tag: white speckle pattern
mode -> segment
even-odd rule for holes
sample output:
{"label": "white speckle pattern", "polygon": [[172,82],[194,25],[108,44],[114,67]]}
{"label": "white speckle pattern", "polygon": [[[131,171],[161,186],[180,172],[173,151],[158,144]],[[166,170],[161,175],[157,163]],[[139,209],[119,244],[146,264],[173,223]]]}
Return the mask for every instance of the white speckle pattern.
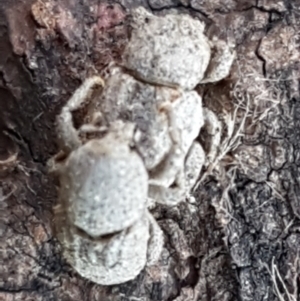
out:
{"label": "white speckle pattern", "polygon": [[[203,126],[210,132],[218,131],[218,135],[210,141],[209,160],[215,153],[220,136],[218,122],[214,127],[216,116],[207,109],[202,109],[202,99],[194,89],[197,84],[219,80],[228,75],[234,56],[233,47],[217,40],[210,42],[203,32],[204,24],[186,15],[169,15],[162,17],[154,16],[142,8],[133,9],[132,34],[123,56],[123,68],[111,66],[105,83],[97,76],[86,79],[63,108],[57,119],[57,135],[61,151],[49,161],[50,168],[58,174],[60,180],[59,203],[54,209],[56,234],[63,247],[64,256],[76,271],[82,276],[98,284],[107,285],[119,284],[131,280],[137,276],[145,266],[154,264],[159,259],[163,246],[163,233],[156,221],[149,211],[157,203],[173,206],[184,199],[194,185],[207,158],[202,147],[196,140]],[[76,129],[73,123],[73,112],[87,107],[80,128]]]}

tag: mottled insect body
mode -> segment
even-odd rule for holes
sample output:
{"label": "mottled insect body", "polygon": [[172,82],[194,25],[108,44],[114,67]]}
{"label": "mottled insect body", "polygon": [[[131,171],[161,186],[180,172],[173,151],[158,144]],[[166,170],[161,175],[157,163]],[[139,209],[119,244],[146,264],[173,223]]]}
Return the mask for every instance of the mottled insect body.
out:
{"label": "mottled insect body", "polygon": [[[233,49],[224,42],[209,41],[203,32],[204,24],[186,15],[168,15],[164,17],[153,16],[144,9],[138,8],[133,13],[131,38],[124,52],[123,66],[112,67],[104,83],[100,77],[96,76],[86,79],[63,108],[57,119],[57,132],[61,152],[49,162],[51,170],[58,174],[60,181],[59,199],[55,211],[56,234],[63,247],[64,256],[76,271],[82,276],[94,282],[104,285],[119,284],[135,278],[146,265],[154,264],[158,259],[163,246],[163,232],[148,209],[149,205],[157,202],[172,206],[183,200],[195,184],[206,158],[212,159],[215,154],[215,146],[218,141],[211,141],[212,147],[207,155],[196,140],[203,126],[214,132],[214,113],[202,108],[202,99],[194,89],[196,85],[202,82],[217,81],[227,76],[234,57]],[[81,126],[77,129],[73,124],[73,113],[83,107],[87,108]]]}

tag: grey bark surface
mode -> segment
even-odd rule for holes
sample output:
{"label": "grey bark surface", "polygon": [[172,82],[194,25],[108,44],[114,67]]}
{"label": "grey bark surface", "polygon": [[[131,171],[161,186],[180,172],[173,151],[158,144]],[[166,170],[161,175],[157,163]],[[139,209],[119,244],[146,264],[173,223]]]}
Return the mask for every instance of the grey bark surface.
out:
{"label": "grey bark surface", "polygon": [[[142,301],[191,300],[294,301],[299,300],[299,258],[300,238],[299,229],[300,207],[300,133],[299,64],[300,0],[213,0],[161,0],[135,1],[125,0],[105,2],[93,0],[71,1],[1,0],[0,5],[0,254],[0,301],[23,300],[85,300]],[[165,246],[158,265],[146,268],[135,280],[118,286],[104,287],[92,283],[78,276],[61,256],[61,249],[52,231],[53,209],[57,196],[57,182],[46,173],[46,161],[57,152],[54,125],[55,116],[84,78],[99,72],[113,60],[118,61],[130,33],[127,20],[130,8],[141,5],[160,15],[173,11],[188,13],[205,22],[207,36],[235,40],[237,55],[230,77],[217,84],[202,85],[198,90],[207,106],[217,111],[221,104],[225,111],[233,110],[232,99],[243,102],[246,98],[251,100],[240,145],[219,162],[221,173],[207,176],[194,194],[195,202],[183,202],[171,209],[158,204],[153,213],[164,232]],[[235,165],[234,173],[228,168]]]}

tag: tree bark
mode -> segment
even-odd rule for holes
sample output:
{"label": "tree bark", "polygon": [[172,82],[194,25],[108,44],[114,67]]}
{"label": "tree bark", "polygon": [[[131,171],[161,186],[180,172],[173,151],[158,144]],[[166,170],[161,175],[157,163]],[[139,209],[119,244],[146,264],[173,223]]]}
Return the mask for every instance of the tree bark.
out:
{"label": "tree bark", "polygon": [[[0,227],[1,239],[0,270],[0,300],[77,300],[156,301],[165,300],[188,301],[235,300],[250,301],[300,300],[299,288],[299,257],[300,239],[299,228],[300,206],[300,137],[299,62],[300,2],[296,0],[141,0],[137,1],[125,0],[107,2],[92,0],[72,1],[36,0],[1,0],[0,5],[0,184]],[[47,174],[46,162],[57,150],[54,122],[56,115],[74,91],[86,77],[101,71],[113,60],[118,62],[130,31],[127,20],[131,8],[141,5],[161,16],[173,10],[190,14],[206,23],[206,33],[210,38],[214,36],[235,42],[237,55],[230,77],[216,84],[204,85],[198,88],[205,105],[218,113],[223,118],[237,114],[234,120],[236,134],[241,126],[239,145],[220,159],[214,173],[207,175],[194,194],[194,203],[190,200],[172,208],[157,205],[153,213],[164,232],[165,246],[159,262],[156,266],[148,267],[134,280],[118,286],[102,287],[80,277],[61,257],[61,249],[52,232],[53,210],[57,197],[57,182]],[[223,134],[229,131],[225,125]]]}

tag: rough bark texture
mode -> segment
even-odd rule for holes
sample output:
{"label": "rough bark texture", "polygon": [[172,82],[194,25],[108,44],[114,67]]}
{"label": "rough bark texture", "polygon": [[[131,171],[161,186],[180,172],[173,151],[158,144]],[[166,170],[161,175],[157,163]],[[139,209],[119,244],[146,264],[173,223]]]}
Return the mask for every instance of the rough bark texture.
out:
{"label": "rough bark texture", "polygon": [[[202,300],[233,300],[252,301],[299,300],[299,256],[300,238],[299,229],[300,207],[300,134],[299,63],[300,1],[296,0],[123,0],[107,3],[94,0],[71,1],[1,0],[0,5],[0,175],[0,231],[1,235],[0,274],[0,300],[96,300],[132,301],[137,300]],[[237,46],[237,56],[230,78],[216,85],[208,85],[198,88],[206,105],[217,109],[220,103],[230,111],[234,109],[233,100],[251,100],[240,146],[219,163],[225,179],[216,174],[208,177],[195,192],[195,203],[185,202],[174,208],[156,207],[154,214],[165,234],[165,248],[158,265],[145,269],[134,281],[113,287],[102,287],[81,279],[61,257],[60,247],[52,233],[52,208],[56,201],[57,189],[56,184],[46,171],[46,162],[57,150],[53,125],[55,116],[71,94],[87,76],[100,72],[112,60],[118,60],[129,31],[126,19],[130,7],[142,5],[160,15],[174,9],[198,17],[207,24],[207,35],[233,39]],[[235,163],[234,173],[227,167]]]}

